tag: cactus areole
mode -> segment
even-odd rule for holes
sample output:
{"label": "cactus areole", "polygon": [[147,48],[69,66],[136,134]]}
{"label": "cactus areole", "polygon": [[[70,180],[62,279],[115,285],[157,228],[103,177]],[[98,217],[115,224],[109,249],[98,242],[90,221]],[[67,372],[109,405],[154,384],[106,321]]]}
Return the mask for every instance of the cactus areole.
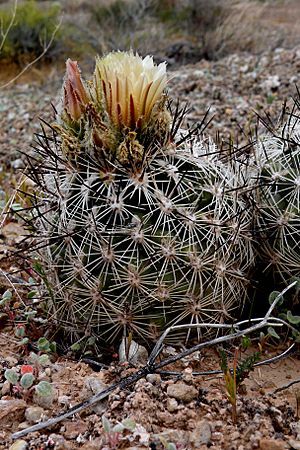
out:
{"label": "cactus areole", "polygon": [[[178,108],[172,113],[166,90],[167,78],[165,63],[156,66],[151,57],[142,58],[132,53],[115,52],[97,60],[92,80],[83,82],[76,62],[68,60],[61,104],[54,124],[50,124],[50,132],[40,136],[35,165],[28,172],[37,185],[37,197],[34,204],[32,222],[35,229],[36,256],[46,291],[46,309],[49,316],[64,332],[65,339],[71,342],[81,342],[86,339],[96,339],[103,344],[111,344],[130,334],[138,341],[153,342],[167,325],[185,323],[196,323],[231,320],[231,310],[242,305],[248,281],[247,276],[253,262],[253,256],[250,232],[251,214],[243,196],[238,193],[239,178],[233,165],[222,163],[214,143],[201,137],[199,132],[184,132],[180,128],[185,112]],[[189,330],[173,337],[176,343],[182,342],[192,337]],[[203,329],[197,329],[193,337],[200,340]]]}

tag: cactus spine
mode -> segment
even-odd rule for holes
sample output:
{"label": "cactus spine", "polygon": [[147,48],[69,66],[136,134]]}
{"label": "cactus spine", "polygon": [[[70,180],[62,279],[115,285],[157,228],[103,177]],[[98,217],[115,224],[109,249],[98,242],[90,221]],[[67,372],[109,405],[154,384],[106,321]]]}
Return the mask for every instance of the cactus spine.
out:
{"label": "cactus spine", "polygon": [[[231,310],[241,306],[245,298],[249,272],[254,262],[251,237],[252,213],[241,189],[244,179],[237,164],[222,163],[214,143],[190,132],[182,132],[179,128],[184,115],[179,109],[171,114],[165,90],[167,80],[165,64],[155,65],[150,57],[142,58],[132,53],[116,52],[97,60],[93,79],[86,84],[82,79],[76,62],[68,60],[62,104],[55,121],[51,126],[52,136],[41,135],[36,164],[29,172],[37,187],[32,224],[36,230],[35,237],[37,256],[43,268],[48,295],[47,307],[49,314],[74,342],[93,336],[109,344],[130,332],[139,340],[154,340],[164,327],[171,324],[231,321]],[[175,337],[177,342],[190,338],[190,332]],[[197,330],[195,338],[200,339],[203,331]]]}
{"label": "cactus spine", "polygon": [[288,113],[284,124],[278,129],[263,136],[256,147],[256,158],[260,173],[260,185],[257,198],[258,210],[256,217],[256,232],[259,239],[266,268],[273,270],[275,282],[288,282],[292,276],[300,277],[300,237],[299,233],[300,219],[300,125],[296,110],[299,106],[296,99],[293,110]]}

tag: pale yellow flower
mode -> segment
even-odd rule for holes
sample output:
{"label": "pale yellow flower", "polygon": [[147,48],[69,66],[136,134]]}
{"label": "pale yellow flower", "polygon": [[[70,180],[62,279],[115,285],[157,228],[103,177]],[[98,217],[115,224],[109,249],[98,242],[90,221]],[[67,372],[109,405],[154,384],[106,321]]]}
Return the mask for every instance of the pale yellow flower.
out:
{"label": "pale yellow flower", "polygon": [[143,58],[132,52],[113,52],[102,58],[98,58],[96,62],[95,77],[95,86],[98,94],[101,90],[105,99],[107,111],[113,123],[119,127],[128,127],[132,129],[138,128],[145,124],[149,121],[154,106],[161,97],[167,83],[166,63],[155,64],[152,57],[148,56]]}

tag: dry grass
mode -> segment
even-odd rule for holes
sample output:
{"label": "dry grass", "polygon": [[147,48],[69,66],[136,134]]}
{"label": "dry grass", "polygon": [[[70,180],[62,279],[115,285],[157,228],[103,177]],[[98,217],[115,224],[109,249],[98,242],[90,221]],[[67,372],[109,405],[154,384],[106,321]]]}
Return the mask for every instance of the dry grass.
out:
{"label": "dry grass", "polygon": [[[100,54],[119,49],[124,50],[131,48],[143,55],[151,53],[158,60],[166,60],[171,64],[184,64],[202,59],[218,59],[234,52],[249,52],[257,54],[280,47],[290,48],[300,44],[300,23],[297,19],[300,15],[300,0],[294,0],[96,0],[60,0],[64,14],[62,33],[63,40],[58,48],[60,54],[56,57],[62,61],[68,57],[89,61],[96,52]],[[41,7],[54,2],[44,1],[36,1]]]}

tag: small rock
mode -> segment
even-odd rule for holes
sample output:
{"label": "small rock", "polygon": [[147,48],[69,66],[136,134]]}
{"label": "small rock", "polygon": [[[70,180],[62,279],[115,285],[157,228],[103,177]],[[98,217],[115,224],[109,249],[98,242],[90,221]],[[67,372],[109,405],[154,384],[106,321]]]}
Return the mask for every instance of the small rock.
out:
{"label": "small rock", "polygon": [[19,430],[23,430],[29,427],[29,426],[28,422],[24,421],[22,423],[21,421],[18,425],[17,429]]}
{"label": "small rock", "polygon": [[50,433],[49,440],[50,440],[54,443],[55,447],[55,450],[65,450],[66,448],[65,444],[66,442],[63,436],[59,434],[52,433],[51,435]]}
{"label": "small rock", "polygon": [[210,423],[205,420],[202,420],[195,423],[195,426],[193,431],[189,433],[189,438],[190,442],[194,445],[195,448],[199,448],[202,444],[208,445],[211,440],[212,433],[211,431],[211,427]]}
{"label": "small rock", "polygon": [[14,423],[18,423],[23,421],[24,417],[24,412],[27,406],[25,401],[20,399],[5,400],[1,399],[0,402],[0,429],[9,428],[7,429],[12,429]]}
{"label": "small rock", "polygon": [[172,442],[180,445],[184,447],[187,445],[185,445],[188,441],[188,434],[186,431],[174,429],[166,429],[166,430],[158,434],[154,434],[153,437],[154,440],[160,442],[162,438],[168,442]]}
{"label": "small rock", "polygon": [[173,412],[177,410],[178,408],[178,403],[175,398],[168,398],[167,401],[167,409],[169,412]]}
{"label": "small rock", "polygon": [[267,92],[269,93],[273,91],[278,89],[280,85],[280,80],[278,75],[269,75],[261,84],[261,88]]}
{"label": "small rock", "polygon": [[159,384],[161,381],[161,376],[158,374],[149,374],[146,376],[146,380],[152,384]]}
{"label": "small rock", "polygon": [[217,431],[221,430],[222,429],[224,425],[223,421],[219,420],[215,421],[214,425],[214,429]]}
{"label": "small rock", "polygon": [[148,352],[146,348],[133,340],[131,340],[129,349],[126,347],[128,346],[127,342],[127,338],[123,338],[121,343],[119,347],[119,359],[120,363],[128,362],[134,366],[139,367],[143,366],[147,363],[148,359]]}
{"label": "small rock", "polygon": [[18,364],[18,360],[15,358],[11,356],[7,356],[6,358],[5,356],[5,360],[8,364],[10,368],[14,367]]}
{"label": "small rock", "polygon": [[45,369],[45,373],[47,377],[50,377],[52,373],[52,372],[50,367],[46,367]]}
{"label": "small rock", "polygon": [[259,450],[286,450],[286,447],[284,442],[280,440],[270,439],[264,438],[260,440],[259,445]]}
{"label": "small rock", "polygon": [[294,440],[292,439],[288,441],[289,445],[290,445],[291,449],[296,450],[300,450],[300,440]]}
{"label": "small rock", "polygon": [[26,450],[28,447],[28,445],[26,441],[22,440],[16,440],[9,448],[9,450]]}
{"label": "small rock", "polygon": [[167,389],[167,395],[176,399],[185,402],[189,402],[197,398],[198,394],[198,393],[197,389],[192,386],[189,386],[183,383],[176,383],[178,384],[169,385]]}
{"label": "small rock", "polygon": [[[99,393],[107,388],[107,385],[105,384],[100,380],[96,377],[87,377],[85,381],[81,397],[84,400],[89,398],[94,395]],[[99,415],[101,415],[106,411],[107,407],[107,399],[103,399],[103,400],[98,402],[94,405],[91,408],[93,412]]]}
{"label": "small rock", "polygon": [[66,422],[65,426],[64,437],[67,439],[76,439],[79,434],[84,434],[88,429],[88,424],[81,420],[76,420],[78,421],[70,422]]}
{"label": "small rock", "polygon": [[3,384],[1,391],[2,396],[9,395],[11,390],[11,385],[9,381],[7,379]]}
{"label": "small rock", "polygon": [[235,431],[231,433],[230,438],[231,436],[231,441],[237,440],[240,436],[240,433],[237,431]]}
{"label": "small rock", "polygon": [[70,403],[70,398],[66,395],[62,395],[58,397],[58,403],[65,406],[65,407],[69,407]]}
{"label": "small rock", "polygon": [[15,169],[19,169],[23,167],[24,167],[24,163],[22,159],[20,158],[17,159],[11,162],[11,166]]}
{"label": "small rock", "polygon": [[[83,450],[98,450],[102,448],[103,448],[103,443],[101,438],[95,438],[90,442],[88,442],[84,444],[81,448]],[[56,450],[56,448],[54,449]]]}
{"label": "small rock", "polygon": [[43,416],[45,412],[44,409],[39,406],[31,406],[33,407],[28,407],[25,412],[25,417],[27,421],[27,422],[32,424],[40,422],[42,417]]}
{"label": "small rock", "polygon": [[296,434],[296,439],[300,441],[300,420],[297,422],[292,422],[290,425],[290,427],[293,433]]}

